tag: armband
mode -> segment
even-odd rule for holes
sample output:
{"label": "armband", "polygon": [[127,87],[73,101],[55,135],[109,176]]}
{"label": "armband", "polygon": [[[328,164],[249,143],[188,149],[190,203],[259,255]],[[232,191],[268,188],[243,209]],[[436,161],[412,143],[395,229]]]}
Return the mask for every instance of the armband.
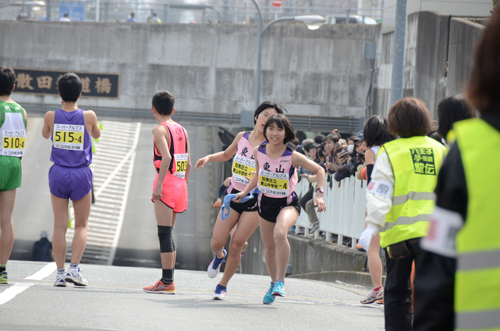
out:
{"label": "armband", "polygon": [[380,196],[387,199],[392,199],[394,187],[391,183],[385,180],[379,179],[372,179],[366,190],[367,193],[369,193]]}

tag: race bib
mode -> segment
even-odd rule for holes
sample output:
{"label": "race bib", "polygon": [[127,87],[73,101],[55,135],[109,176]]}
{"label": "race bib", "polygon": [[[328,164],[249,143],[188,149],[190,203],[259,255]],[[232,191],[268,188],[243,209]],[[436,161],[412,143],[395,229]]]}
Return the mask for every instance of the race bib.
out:
{"label": "race bib", "polygon": [[57,124],[54,124],[53,141],[53,146],[60,149],[69,150],[83,151],[84,147],[84,134],[85,126],[83,125]]}
{"label": "race bib", "polygon": [[26,130],[3,130],[2,153],[1,155],[8,156],[22,157],[24,154],[26,134]]}
{"label": "race bib", "polygon": [[259,175],[259,189],[262,193],[276,195],[285,197],[289,195],[289,173],[279,173],[271,172],[261,169],[260,168]]}
{"label": "race bib", "polygon": [[426,237],[422,238],[421,243],[421,247],[424,249],[437,254],[448,257],[456,257],[456,236],[458,232],[462,227],[464,223],[460,214],[437,206],[430,219],[430,224],[428,233]]}
{"label": "race bib", "polygon": [[175,162],[175,166],[176,170],[174,176],[175,176],[182,179],[185,178],[186,169],[187,169],[188,158],[188,154],[187,153],[185,154],[174,154]]}
{"label": "race bib", "polygon": [[239,155],[234,156],[232,171],[233,178],[235,182],[240,183],[244,185],[248,185],[249,181],[244,176],[251,178],[252,176],[249,172],[256,172],[255,165],[255,160],[248,159]]}

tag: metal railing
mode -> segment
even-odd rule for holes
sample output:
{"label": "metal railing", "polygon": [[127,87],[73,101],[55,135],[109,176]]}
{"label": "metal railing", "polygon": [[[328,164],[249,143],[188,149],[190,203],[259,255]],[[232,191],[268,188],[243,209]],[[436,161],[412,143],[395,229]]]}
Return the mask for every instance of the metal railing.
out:
{"label": "metal railing", "polygon": [[[14,19],[19,13],[25,13],[28,20],[41,20],[46,18],[49,11],[51,20],[57,21],[64,13],[68,13],[71,21],[96,21],[97,16],[101,22],[124,22],[128,19],[131,12],[135,12],[135,19],[145,24],[154,11],[163,23],[235,23],[239,24],[254,23],[257,12],[251,1],[247,1],[245,5],[237,5],[219,1],[207,1],[196,4],[185,3],[180,0],[154,1],[122,0],[70,0],[28,1],[16,0],[9,6],[0,9],[0,20]],[[383,15],[383,9],[380,5],[369,8],[301,7],[284,6],[278,8],[271,6],[261,6],[264,21],[270,21],[279,17],[318,14],[326,17],[328,24],[351,22],[349,23],[363,23],[365,16],[380,21]],[[95,11],[99,5],[99,16]]]}
{"label": "metal railing", "polygon": [[[326,211],[318,214],[320,225],[319,230],[310,235],[308,230],[312,227],[307,214],[303,209],[295,225],[295,234],[303,233],[307,237],[320,238],[326,241],[337,241],[338,244],[343,244],[344,237],[351,238],[350,246],[354,248],[361,233],[364,229],[366,202],[366,197],[365,193],[366,181],[359,180],[353,176],[342,180],[339,185],[332,177],[331,181],[332,186],[326,185],[325,193],[323,197],[326,205]],[[295,186],[295,193],[300,197],[307,192],[309,188],[309,184],[307,180],[302,180]]]}

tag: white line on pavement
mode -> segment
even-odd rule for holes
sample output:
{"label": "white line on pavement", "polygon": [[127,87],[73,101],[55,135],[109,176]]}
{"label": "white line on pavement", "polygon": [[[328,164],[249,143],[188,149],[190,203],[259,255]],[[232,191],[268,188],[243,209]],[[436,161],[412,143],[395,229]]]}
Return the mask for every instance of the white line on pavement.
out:
{"label": "white line on pavement", "polygon": [[[15,283],[15,284],[6,289],[4,292],[0,293],[0,305],[4,304],[11,300],[16,296],[24,291],[30,287],[34,285],[34,283]],[[48,276],[56,270],[56,266],[55,262],[51,262],[44,266],[44,267],[34,274],[25,278],[27,280],[41,280]]]}

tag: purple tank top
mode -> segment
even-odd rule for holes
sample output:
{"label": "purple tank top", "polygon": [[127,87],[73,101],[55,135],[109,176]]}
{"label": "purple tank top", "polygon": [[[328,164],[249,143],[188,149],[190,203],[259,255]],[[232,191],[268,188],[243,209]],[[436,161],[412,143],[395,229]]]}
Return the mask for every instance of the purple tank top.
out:
{"label": "purple tank top", "polygon": [[259,178],[258,187],[261,192],[266,196],[276,198],[282,198],[291,196],[294,191],[294,188],[298,180],[295,169],[292,165],[292,156],[293,152],[290,148],[285,149],[284,153],[278,159],[271,159],[266,152],[266,144],[262,144],[258,149]]}
{"label": "purple tank top", "polygon": [[92,145],[90,136],[87,132],[82,109],[78,109],[72,112],[67,112],[60,109],[55,112],[53,133],[51,138],[53,142],[52,150],[50,160],[58,165],[66,167],[74,167],[89,166],[92,162]]}

